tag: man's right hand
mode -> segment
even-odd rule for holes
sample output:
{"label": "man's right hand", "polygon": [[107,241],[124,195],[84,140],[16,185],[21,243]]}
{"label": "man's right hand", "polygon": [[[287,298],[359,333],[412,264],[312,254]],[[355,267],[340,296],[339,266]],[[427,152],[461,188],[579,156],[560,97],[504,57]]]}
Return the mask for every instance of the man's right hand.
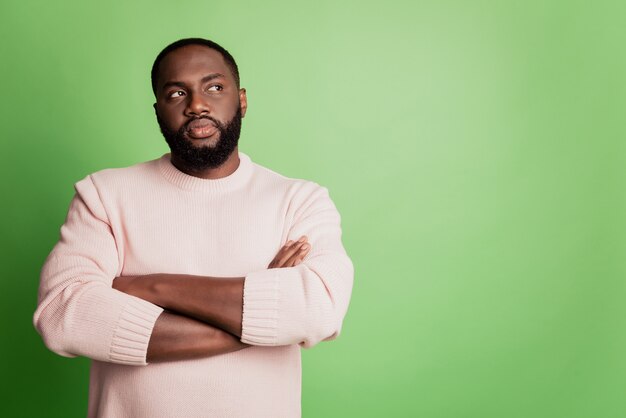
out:
{"label": "man's right hand", "polygon": [[310,244],[307,243],[307,236],[303,236],[297,241],[287,241],[283,247],[278,252],[268,266],[268,269],[288,267],[294,267],[301,263],[305,256],[307,255],[311,248]]}

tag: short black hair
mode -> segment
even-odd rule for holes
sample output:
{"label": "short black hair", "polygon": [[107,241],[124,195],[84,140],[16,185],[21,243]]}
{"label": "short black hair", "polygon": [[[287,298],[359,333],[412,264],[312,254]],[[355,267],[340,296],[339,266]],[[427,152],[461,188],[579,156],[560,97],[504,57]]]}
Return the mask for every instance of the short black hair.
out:
{"label": "short black hair", "polygon": [[159,66],[164,57],[171,52],[187,45],[198,45],[205,46],[211,49],[215,50],[221,54],[226,64],[229,68],[236,82],[237,88],[240,86],[240,80],[238,68],[234,58],[232,56],[226,49],[213,41],[201,38],[185,38],[174,42],[165,47],[157,56],[153,64],[151,71],[151,80],[153,92],[156,97],[156,85],[158,76]]}

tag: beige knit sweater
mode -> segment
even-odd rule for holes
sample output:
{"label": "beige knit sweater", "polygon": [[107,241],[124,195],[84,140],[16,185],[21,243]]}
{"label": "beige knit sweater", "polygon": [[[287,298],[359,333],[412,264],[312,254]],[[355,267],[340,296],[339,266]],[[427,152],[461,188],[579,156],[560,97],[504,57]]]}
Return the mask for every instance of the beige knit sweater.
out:
{"label": "beige knit sweater", "polygon": [[[341,242],[340,217],[326,190],[312,182],[286,178],[252,162],[249,157],[240,152],[240,166],[231,176],[216,180],[199,179],[180,172],[170,162],[169,155],[124,169],[109,169],[92,174],[75,185],[76,192],[58,241],[42,269],[38,306],[33,320],[49,349],[65,357],[84,356],[92,359],[88,417],[170,418],[217,417],[300,417],[301,366],[300,349],[338,336],[350,300],[354,270]],[[236,352],[201,359],[146,364],[146,352],[152,329],[162,309],[151,303],[111,288],[115,276],[172,273],[225,277],[245,277],[242,341],[254,346]],[[267,265],[283,243],[306,234],[313,249],[297,267],[267,270]]]}

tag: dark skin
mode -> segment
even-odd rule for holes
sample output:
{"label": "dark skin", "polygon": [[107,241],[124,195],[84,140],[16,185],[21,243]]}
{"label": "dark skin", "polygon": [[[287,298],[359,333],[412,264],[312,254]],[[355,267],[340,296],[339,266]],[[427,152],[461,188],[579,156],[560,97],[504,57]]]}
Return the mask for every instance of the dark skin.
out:
{"label": "dark skin", "polygon": [[[236,108],[240,106],[242,117],[246,116],[247,104],[246,89],[238,88],[235,78],[219,52],[205,46],[189,45],[170,52],[159,64],[159,75],[156,87],[156,101],[154,108],[156,113],[170,129],[176,131],[192,118],[204,115],[210,116],[224,123],[230,121],[236,113]],[[216,168],[207,168],[197,171],[190,168],[177,155],[172,155],[171,161],[174,166],[184,173],[204,179],[216,179],[230,175],[236,170],[239,164],[237,147],[224,164]],[[219,139],[219,131],[200,139],[186,136],[196,147],[213,147]]]}
{"label": "dark skin", "polygon": [[[243,295],[244,277],[225,278],[158,273],[144,276],[118,276],[113,282],[113,288],[156,304],[166,309],[156,321],[148,347],[147,362],[170,361],[211,356],[240,350],[248,346],[239,340],[242,328]],[[219,52],[204,46],[189,45],[171,52],[160,62],[154,108],[156,113],[169,129],[176,131],[191,119],[206,115],[225,123],[231,120],[239,107],[244,117],[247,109],[246,90],[238,88],[235,78]],[[170,161],[178,169],[186,174],[205,179],[218,179],[232,174],[239,165],[238,149],[236,148],[220,167],[195,170],[188,167],[182,159],[173,154]],[[293,267],[300,264],[310,249],[305,237],[301,237],[297,242],[288,241],[278,252],[267,268],[280,268]],[[209,127],[205,129],[187,133],[185,138],[197,147],[213,147],[219,140],[219,131]]]}
{"label": "dark skin", "polygon": [[[168,274],[155,274],[143,276],[120,276],[113,281],[113,288],[149,301],[166,309],[156,321],[149,343],[147,353],[147,361],[151,363],[206,357],[237,351],[248,346],[240,341],[238,337],[219,326],[219,322],[212,320],[211,314],[222,315],[204,299],[208,295],[221,293],[211,290],[213,280],[223,285],[228,280],[240,281],[237,279],[230,279]],[[281,268],[298,266],[310,250],[310,246],[304,238],[296,242],[288,241],[278,252],[267,268]],[[195,317],[200,317],[217,325],[213,325],[177,312],[176,307]],[[241,311],[234,316],[239,318],[239,336],[241,327]]]}

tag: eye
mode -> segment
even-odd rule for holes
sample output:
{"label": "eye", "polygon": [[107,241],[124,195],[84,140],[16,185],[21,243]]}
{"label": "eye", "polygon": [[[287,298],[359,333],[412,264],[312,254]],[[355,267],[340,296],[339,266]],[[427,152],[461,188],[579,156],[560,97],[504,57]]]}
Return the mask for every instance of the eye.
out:
{"label": "eye", "polygon": [[221,91],[223,90],[223,86],[219,85],[220,84],[217,84],[209,86],[207,90],[210,91]]}
{"label": "eye", "polygon": [[168,98],[174,98],[183,96],[185,93],[185,92],[181,90],[178,90],[168,94]]}

